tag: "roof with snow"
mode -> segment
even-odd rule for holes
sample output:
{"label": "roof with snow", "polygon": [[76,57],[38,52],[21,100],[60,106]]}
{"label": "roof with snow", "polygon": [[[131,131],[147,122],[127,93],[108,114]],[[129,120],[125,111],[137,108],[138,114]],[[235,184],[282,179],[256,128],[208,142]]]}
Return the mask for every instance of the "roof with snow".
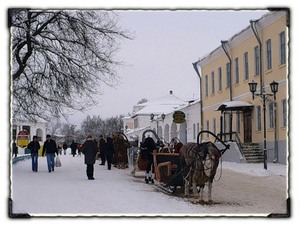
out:
{"label": "roof with snow", "polygon": [[169,94],[153,100],[154,101],[150,101],[137,105],[139,106],[143,106],[143,108],[135,113],[135,115],[149,115],[153,113],[154,115],[165,114],[172,112],[178,108],[184,106],[188,105],[188,101],[183,100],[174,95],[172,91],[171,90]]}

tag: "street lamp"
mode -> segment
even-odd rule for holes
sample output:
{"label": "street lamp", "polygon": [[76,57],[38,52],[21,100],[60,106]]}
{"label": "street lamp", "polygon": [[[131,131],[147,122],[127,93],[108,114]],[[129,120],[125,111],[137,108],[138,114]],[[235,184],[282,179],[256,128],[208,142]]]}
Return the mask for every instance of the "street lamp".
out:
{"label": "street lamp", "polygon": [[263,91],[261,93],[257,94],[255,93],[257,88],[257,83],[252,80],[252,82],[248,83],[250,91],[251,93],[252,91],[252,97],[254,101],[255,96],[258,96],[262,98],[263,100],[263,124],[264,142],[263,150],[264,158],[264,169],[268,170],[267,169],[267,156],[266,139],[266,100],[268,96],[273,96],[275,101],[276,99],[276,94],[278,91],[278,83],[274,81],[271,84],[270,82],[270,87],[273,94],[268,94]]}
{"label": "street lamp", "polygon": [[156,120],[154,117],[156,116],[152,113],[151,115],[150,113],[150,118],[151,122],[156,121],[156,131],[158,135],[158,127],[159,121],[164,121],[165,117],[165,114],[161,114],[160,117],[162,118],[158,118],[157,116]]}

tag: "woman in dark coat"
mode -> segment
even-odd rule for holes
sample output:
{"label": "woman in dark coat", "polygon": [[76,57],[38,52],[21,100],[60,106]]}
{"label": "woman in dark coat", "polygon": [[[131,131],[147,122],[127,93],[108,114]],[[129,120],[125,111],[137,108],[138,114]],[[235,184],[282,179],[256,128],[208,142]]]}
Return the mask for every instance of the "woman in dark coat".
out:
{"label": "woman in dark coat", "polygon": [[104,144],[104,149],[105,157],[107,161],[108,165],[108,170],[111,170],[111,166],[114,153],[115,153],[113,143],[113,139],[111,137],[107,137],[107,141],[105,145]]}
{"label": "woman in dark coat", "polygon": [[88,134],[87,139],[83,145],[82,148],[81,152],[84,154],[85,158],[84,160],[86,165],[87,165],[86,173],[89,180],[94,180],[94,166],[96,158],[97,150],[97,145],[95,141],[93,140],[91,135],[89,135]]}
{"label": "woman in dark coat", "polygon": [[149,184],[149,180],[152,183],[154,183],[154,175],[153,156],[152,152],[156,149],[156,145],[154,141],[151,137],[147,137],[141,145],[141,157],[147,159],[147,167],[145,173],[145,182]]}

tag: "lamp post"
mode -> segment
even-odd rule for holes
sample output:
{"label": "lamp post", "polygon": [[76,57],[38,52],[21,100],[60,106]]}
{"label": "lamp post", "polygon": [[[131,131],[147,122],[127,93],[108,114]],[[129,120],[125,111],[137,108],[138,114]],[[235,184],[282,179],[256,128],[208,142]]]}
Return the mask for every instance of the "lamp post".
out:
{"label": "lamp post", "polygon": [[154,117],[156,116],[153,114],[154,113],[150,114],[150,118],[151,122],[155,121],[156,123],[156,131],[158,136],[158,129],[159,121],[164,121],[165,117],[165,114],[161,114],[160,117],[162,118],[158,118],[157,116],[156,120]]}
{"label": "lamp post", "polygon": [[266,92],[262,91],[259,94],[255,93],[257,88],[257,83],[252,80],[252,82],[248,83],[250,91],[251,93],[252,91],[252,97],[254,101],[255,96],[258,96],[262,98],[263,102],[263,139],[264,137],[263,146],[264,165],[264,169],[268,170],[267,169],[267,157],[266,138],[266,100],[268,96],[273,96],[275,101],[276,99],[276,94],[278,91],[278,83],[274,81],[271,84],[270,82],[270,86],[272,93],[273,94],[264,93]]}

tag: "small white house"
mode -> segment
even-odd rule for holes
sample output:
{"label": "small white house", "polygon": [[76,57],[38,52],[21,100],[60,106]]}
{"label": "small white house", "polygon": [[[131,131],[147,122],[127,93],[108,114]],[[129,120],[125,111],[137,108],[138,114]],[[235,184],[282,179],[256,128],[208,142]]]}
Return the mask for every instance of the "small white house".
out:
{"label": "small white house", "polygon": [[[123,118],[124,126],[124,130],[129,140],[137,140],[141,142],[143,137],[142,136],[144,131],[150,129],[155,131],[160,139],[169,144],[173,138],[178,138],[182,143],[191,142],[195,142],[200,129],[200,105],[199,101],[186,101],[181,99],[174,95],[171,90],[170,93],[157,99],[140,104],[138,106],[134,106],[133,115],[130,117]],[[177,111],[184,112],[185,120],[179,123],[174,120],[173,115]]]}
{"label": "small white house", "polygon": [[[42,146],[44,142],[46,139],[46,135],[47,123],[43,122],[37,122],[35,123],[22,121],[16,121],[12,126],[12,143],[14,142],[18,143],[18,135],[20,132],[21,131],[27,131],[28,135],[28,140],[29,142],[33,140],[33,136],[37,136],[41,146]],[[18,148],[18,154],[26,154],[25,149],[27,147],[23,147],[17,146]]]}

